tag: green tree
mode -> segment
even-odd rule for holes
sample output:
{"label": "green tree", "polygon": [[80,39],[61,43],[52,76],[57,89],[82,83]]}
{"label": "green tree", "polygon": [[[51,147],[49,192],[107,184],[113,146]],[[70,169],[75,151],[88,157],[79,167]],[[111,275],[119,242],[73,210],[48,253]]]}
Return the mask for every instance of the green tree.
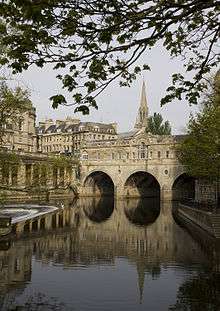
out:
{"label": "green tree", "polygon": [[26,111],[31,108],[31,102],[29,98],[29,94],[27,90],[23,90],[19,87],[16,87],[14,90],[8,87],[5,81],[0,82],[0,147],[4,142],[5,138],[5,134],[7,131],[12,129],[14,125],[18,126],[21,121],[22,123],[22,113]]}
{"label": "green tree", "polygon": [[220,176],[220,75],[219,72],[211,83],[211,92],[207,94],[203,104],[202,109],[195,117],[191,117],[188,126],[188,134],[182,143],[178,148],[178,153],[180,161],[186,166],[189,174],[194,176],[216,180],[218,180]]}
{"label": "green tree", "polygon": [[173,305],[169,307],[170,311],[195,310],[205,311],[212,310],[219,310],[220,306],[220,277],[219,273],[212,271],[209,274],[200,272],[198,275],[186,280],[183,284],[181,284],[178,290],[177,297],[177,302]]}
{"label": "green tree", "polygon": [[169,121],[165,121],[163,124],[163,118],[161,114],[159,113],[154,113],[154,115],[149,117],[148,120],[148,126],[146,130],[148,132],[149,132],[154,135],[171,135],[171,127]]}
{"label": "green tree", "polygon": [[174,73],[172,84],[167,90],[167,95],[160,101],[163,104],[175,98],[181,99],[184,93],[189,102],[195,104],[205,85],[202,77],[219,63],[219,53],[218,40],[220,28],[219,19],[220,2],[216,0],[154,0],[82,0],[78,1],[68,0],[27,0],[23,1],[15,0],[1,0],[0,5],[0,45],[4,51],[0,58],[1,64],[9,66],[16,73],[26,70],[33,64],[42,67],[46,64],[52,64],[54,69],[58,71],[57,78],[61,80],[64,89],[72,93],[72,99],[69,103],[62,92],[51,97],[53,107],[56,108],[59,104],[66,105],[78,104],[75,110],[88,114],[90,106],[97,107],[95,98],[117,77],[121,86],[129,86],[142,69],[149,70],[149,65],[138,66],[134,65],[140,57],[160,41],[172,57],[182,57],[186,72],[193,72],[193,78],[189,80],[179,73]]}

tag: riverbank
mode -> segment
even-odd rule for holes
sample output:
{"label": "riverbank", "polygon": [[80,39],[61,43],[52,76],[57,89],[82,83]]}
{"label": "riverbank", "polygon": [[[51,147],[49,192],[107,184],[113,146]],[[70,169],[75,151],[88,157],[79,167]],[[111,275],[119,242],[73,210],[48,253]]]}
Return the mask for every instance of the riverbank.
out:
{"label": "riverbank", "polygon": [[192,207],[185,203],[178,203],[178,206],[175,213],[177,217],[185,221],[186,225],[188,223],[186,222],[192,223],[197,226],[199,227],[210,235],[217,239],[220,239],[220,212],[217,210],[210,211],[204,210],[198,208]]}

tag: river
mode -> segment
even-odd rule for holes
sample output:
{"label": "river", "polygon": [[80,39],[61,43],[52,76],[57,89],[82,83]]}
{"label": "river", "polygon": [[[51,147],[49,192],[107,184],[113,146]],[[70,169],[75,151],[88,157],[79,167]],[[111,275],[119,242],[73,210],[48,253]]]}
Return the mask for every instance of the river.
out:
{"label": "river", "polygon": [[218,246],[198,233],[187,229],[175,220],[172,213],[172,203],[149,199],[134,199],[114,201],[112,197],[101,198],[83,198],[73,202],[61,200],[55,204],[60,204],[63,208],[48,215],[43,215],[37,223],[28,222],[8,239],[0,241],[0,310],[77,310],[82,311],[141,310],[158,311],[171,310],[216,311],[220,310],[220,252]]}

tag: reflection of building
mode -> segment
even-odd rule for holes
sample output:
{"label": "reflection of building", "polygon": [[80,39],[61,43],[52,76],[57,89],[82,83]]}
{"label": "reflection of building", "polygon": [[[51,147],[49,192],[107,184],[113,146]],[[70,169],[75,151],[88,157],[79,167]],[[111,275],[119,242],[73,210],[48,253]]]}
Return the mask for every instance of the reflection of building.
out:
{"label": "reflection of building", "polygon": [[[11,303],[16,296],[22,293],[25,287],[26,283],[31,280],[31,270],[32,252],[30,247],[25,245],[25,243],[21,242],[17,242],[16,247],[12,247],[4,251],[0,249],[0,309],[9,310]],[[2,296],[5,298],[3,300]]]}
{"label": "reflection of building", "polygon": [[[170,202],[161,206],[160,215],[152,218],[151,214],[145,213],[144,217],[150,217],[150,221],[138,224],[134,219],[135,210],[132,214],[132,219],[128,218],[125,211],[140,208],[141,200],[116,201],[113,211],[111,204],[107,205],[105,200],[101,201],[97,198],[92,200],[82,198],[76,202],[74,206],[68,206],[52,214],[41,216],[37,220],[25,222],[17,226],[19,240],[14,240],[10,249],[0,253],[1,274],[0,283],[4,285],[0,289],[0,297],[5,293],[4,288],[10,288],[11,280],[17,280],[15,287],[30,278],[31,264],[31,258],[33,254],[38,261],[47,264],[62,265],[68,270],[82,265],[88,268],[93,265],[97,266],[105,264],[115,265],[116,258],[125,258],[132,266],[136,266],[141,296],[143,292],[145,276],[156,278],[160,276],[162,267],[174,262],[183,264],[204,263],[209,264],[207,257],[196,242],[183,230],[175,224],[172,218]],[[142,205],[146,209],[152,206],[146,200]]]}
{"label": "reflection of building", "polygon": [[73,153],[71,152],[77,153],[84,142],[89,141],[112,140],[116,139],[116,124],[112,123],[108,124],[91,122],[80,122],[80,120],[67,117],[66,120],[58,120],[54,121],[50,119],[39,123],[39,127],[37,128],[38,136],[38,143],[39,151],[47,153]]}
{"label": "reflection of building", "polygon": [[7,127],[5,135],[3,141],[3,147],[4,147],[10,150],[14,150],[30,152],[36,151],[36,139],[35,124],[36,114],[36,110],[30,103],[30,108],[25,112],[21,114],[21,117],[18,123],[9,124]]}

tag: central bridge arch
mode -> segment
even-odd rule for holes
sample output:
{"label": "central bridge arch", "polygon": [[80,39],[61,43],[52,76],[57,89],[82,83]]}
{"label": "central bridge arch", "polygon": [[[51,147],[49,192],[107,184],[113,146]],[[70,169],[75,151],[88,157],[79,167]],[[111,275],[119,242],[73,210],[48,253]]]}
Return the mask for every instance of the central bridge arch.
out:
{"label": "central bridge arch", "polygon": [[155,197],[159,198],[160,196],[160,185],[158,181],[153,175],[148,172],[144,171],[137,171],[133,173],[126,179],[124,186],[125,194],[126,197]]}
{"label": "central bridge arch", "polygon": [[113,196],[114,194],[114,184],[112,178],[106,173],[102,171],[93,171],[86,177],[83,183],[83,186],[86,190],[87,196],[101,196],[106,195]]}

